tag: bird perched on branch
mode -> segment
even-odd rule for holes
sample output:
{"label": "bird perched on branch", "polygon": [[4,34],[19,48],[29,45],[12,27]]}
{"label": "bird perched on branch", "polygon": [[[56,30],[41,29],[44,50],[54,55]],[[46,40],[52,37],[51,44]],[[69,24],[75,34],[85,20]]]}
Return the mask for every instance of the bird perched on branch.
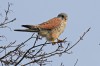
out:
{"label": "bird perched on branch", "polygon": [[66,26],[66,22],[68,18],[67,14],[63,13],[59,13],[61,14],[58,14],[58,16],[51,19],[47,21],[37,25],[23,25],[21,26],[27,28],[25,29],[17,29],[13,30],[16,31],[29,32],[36,32],[41,36],[46,38],[47,40],[48,41],[53,42],[51,43],[55,44],[55,40],[57,40],[57,42],[61,42],[64,40],[59,40],[58,38],[60,35],[64,30]]}

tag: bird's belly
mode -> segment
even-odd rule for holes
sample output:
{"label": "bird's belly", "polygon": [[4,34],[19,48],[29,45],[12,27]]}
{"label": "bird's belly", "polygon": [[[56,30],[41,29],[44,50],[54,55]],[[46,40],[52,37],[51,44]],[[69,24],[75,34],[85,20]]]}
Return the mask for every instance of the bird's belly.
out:
{"label": "bird's belly", "polygon": [[45,30],[41,30],[39,33],[40,36],[45,37],[47,36],[49,31]]}
{"label": "bird's belly", "polygon": [[61,24],[61,25],[51,30],[50,32],[46,37],[47,40],[49,41],[53,41],[57,39],[64,30],[66,25],[65,24]]}
{"label": "bird's belly", "polygon": [[49,30],[41,30],[39,33],[39,35],[46,38],[48,42],[49,41],[53,41],[57,39],[64,30],[66,25],[67,24],[62,23],[64,24],[62,24],[59,26],[53,29]]}

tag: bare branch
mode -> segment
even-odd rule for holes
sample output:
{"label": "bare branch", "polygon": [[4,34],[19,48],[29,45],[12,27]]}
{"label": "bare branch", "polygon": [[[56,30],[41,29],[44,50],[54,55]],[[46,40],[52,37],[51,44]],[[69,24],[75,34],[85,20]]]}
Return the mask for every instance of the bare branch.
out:
{"label": "bare branch", "polygon": [[67,51],[71,49],[75,46],[82,40],[83,40],[83,37],[89,32],[91,28],[88,28],[79,39],[76,43],[67,49]]}
{"label": "bare branch", "polygon": [[78,61],[78,59],[77,59],[74,65],[75,66],[76,66],[76,65]]}
{"label": "bare branch", "polygon": [[[66,37],[63,42],[56,42],[56,45],[58,45],[58,48],[55,50],[50,52],[46,52],[42,50],[46,47],[46,46],[51,44],[52,46],[52,43],[47,43],[47,40],[46,42],[42,44],[41,43],[39,44],[35,44],[40,42],[38,41],[41,41],[41,37],[40,39],[39,35],[35,35],[35,33],[33,33],[31,37],[30,37],[25,41],[19,44],[16,44],[16,40],[15,42],[12,42],[6,46],[2,47],[4,46],[1,46],[0,49],[2,49],[2,51],[0,51],[1,54],[4,50],[5,51],[5,55],[1,57],[0,58],[1,63],[7,65],[5,64],[17,66],[18,65],[26,66],[30,64],[35,64],[35,63],[41,66],[45,65],[48,63],[46,62],[51,62],[53,61],[48,61],[49,56],[50,57],[57,55],[61,56],[61,55],[65,53],[69,54],[71,54],[72,52],[69,53],[69,49],[70,50],[74,47],[82,40],[83,40],[83,37],[89,32],[90,28],[87,30],[86,30],[77,42],[71,46],[70,45],[70,44],[67,40],[66,42]],[[30,45],[34,45],[33,46],[29,48],[29,47],[25,49],[22,48],[27,47],[27,41],[28,43],[31,39],[35,39],[34,43]],[[31,60],[25,63],[23,63],[21,62],[25,60]],[[12,48],[13,46],[13,50],[11,51],[7,51],[7,49]],[[63,45],[66,45],[66,47],[64,46],[63,48]],[[64,66],[62,63],[61,66]],[[76,62],[74,66],[75,66],[77,62]],[[36,52],[37,47],[38,49]]]}
{"label": "bare branch", "polygon": [[62,62],[60,66],[64,66]]}
{"label": "bare branch", "polygon": [[11,20],[10,21],[8,15],[11,10],[10,9],[10,8],[12,4],[11,5],[8,1],[8,7],[6,11],[5,9],[5,17],[4,21],[0,23],[0,28],[4,28],[8,26],[4,26],[7,24],[15,21],[17,19],[15,18]]}

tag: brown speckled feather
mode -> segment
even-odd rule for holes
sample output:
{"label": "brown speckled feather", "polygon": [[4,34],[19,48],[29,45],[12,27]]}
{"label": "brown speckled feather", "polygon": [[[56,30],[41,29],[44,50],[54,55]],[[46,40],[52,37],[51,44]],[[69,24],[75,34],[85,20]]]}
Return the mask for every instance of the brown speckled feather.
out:
{"label": "brown speckled feather", "polygon": [[46,22],[39,24],[38,28],[39,26],[39,28],[48,29],[52,29],[60,25],[62,20],[56,17],[52,19],[51,19]]}

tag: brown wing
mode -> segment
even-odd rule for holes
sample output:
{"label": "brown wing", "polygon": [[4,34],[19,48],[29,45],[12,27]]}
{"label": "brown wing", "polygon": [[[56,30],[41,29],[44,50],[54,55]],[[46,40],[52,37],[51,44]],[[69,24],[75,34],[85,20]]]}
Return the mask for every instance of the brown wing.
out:
{"label": "brown wing", "polygon": [[52,29],[60,25],[61,21],[62,20],[56,17],[52,19],[51,19],[46,22],[39,24],[39,27],[45,29]]}

